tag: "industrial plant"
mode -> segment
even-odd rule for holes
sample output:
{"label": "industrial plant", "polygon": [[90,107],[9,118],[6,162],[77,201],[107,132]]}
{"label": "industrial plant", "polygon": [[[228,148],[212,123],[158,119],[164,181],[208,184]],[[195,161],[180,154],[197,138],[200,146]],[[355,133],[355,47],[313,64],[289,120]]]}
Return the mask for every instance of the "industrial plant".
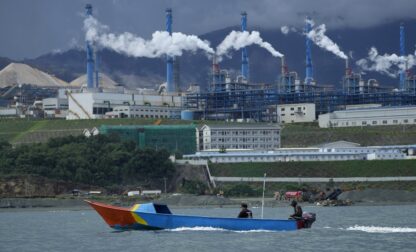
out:
{"label": "industrial plant", "polygon": [[[187,91],[179,91],[178,76],[179,68],[174,65],[179,56],[171,56],[165,53],[166,67],[166,82],[161,84],[158,89],[128,89],[113,81],[104,74],[99,72],[97,51],[92,41],[86,39],[86,75],[82,76],[70,83],[66,83],[44,73],[45,77],[41,84],[27,79],[17,85],[7,81],[4,77],[12,66],[8,66],[0,72],[1,93],[3,100],[12,100],[13,106],[2,104],[9,107],[0,110],[0,117],[29,116],[65,118],[69,120],[78,119],[118,118],[144,118],[198,120],[219,120],[233,122],[247,122],[292,123],[317,121],[318,117],[327,122],[318,123],[323,127],[344,127],[368,125],[399,124],[416,124],[416,76],[411,75],[411,69],[401,71],[397,89],[386,89],[374,79],[364,79],[362,75],[352,70],[347,56],[345,60],[345,70],[341,88],[320,84],[314,77],[314,67],[312,53],[312,42],[310,36],[305,36],[305,76],[291,70],[286,63],[287,56],[278,55],[281,59],[280,74],[276,83],[261,84],[253,83],[250,78],[249,55],[247,47],[241,47],[241,72],[236,75],[220,67],[221,61],[216,53],[212,55],[212,69],[210,82],[191,85]],[[341,117],[352,114],[340,112],[351,110],[360,112],[360,122],[348,123],[338,123],[333,120],[349,120]],[[173,11],[169,7],[166,11],[166,32],[172,37]],[[378,115],[378,111],[395,110],[407,111],[397,119],[394,112],[382,118]],[[400,55],[405,57],[404,37],[405,39],[404,24],[400,28]],[[241,33],[248,30],[248,13],[241,12]],[[312,28],[310,17],[305,20],[304,34],[308,34]],[[87,4],[85,8],[87,18],[93,15],[92,5]],[[371,119],[372,116],[380,117],[380,122]],[[207,86],[206,91],[199,86]],[[251,64],[260,64],[260,62],[251,62]]]}

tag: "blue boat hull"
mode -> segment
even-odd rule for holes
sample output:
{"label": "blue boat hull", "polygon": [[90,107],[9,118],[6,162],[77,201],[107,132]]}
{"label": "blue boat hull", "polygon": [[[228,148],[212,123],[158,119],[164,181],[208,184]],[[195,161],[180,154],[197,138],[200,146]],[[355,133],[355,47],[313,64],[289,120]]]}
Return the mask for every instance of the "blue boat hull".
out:
{"label": "blue boat hull", "polygon": [[[169,229],[203,227],[210,227],[228,230],[244,231],[253,230],[264,230],[281,231],[298,230],[298,225],[296,220],[281,220],[259,219],[249,219],[227,218],[204,217],[200,216],[184,216],[180,215],[158,214],[135,212],[140,217],[147,222],[147,227],[151,227],[155,229]],[[141,228],[146,228],[146,224],[145,227],[138,227]]]}

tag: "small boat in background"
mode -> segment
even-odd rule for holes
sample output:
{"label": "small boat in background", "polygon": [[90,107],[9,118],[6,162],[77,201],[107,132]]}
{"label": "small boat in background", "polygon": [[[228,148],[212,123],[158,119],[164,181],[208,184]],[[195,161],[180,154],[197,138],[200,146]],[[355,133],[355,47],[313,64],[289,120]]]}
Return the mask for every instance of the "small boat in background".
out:
{"label": "small boat in background", "polygon": [[172,214],[167,205],[151,203],[141,204],[136,204],[130,208],[118,207],[96,202],[87,201],[99,214],[109,226],[115,229],[120,230],[136,229],[137,230],[154,230],[184,228],[209,227],[238,231],[259,230],[282,231],[298,230],[296,229],[309,228],[314,220],[300,219],[302,220],[285,220],[263,219],[231,218],[206,217],[202,216],[194,216],[178,215]]}

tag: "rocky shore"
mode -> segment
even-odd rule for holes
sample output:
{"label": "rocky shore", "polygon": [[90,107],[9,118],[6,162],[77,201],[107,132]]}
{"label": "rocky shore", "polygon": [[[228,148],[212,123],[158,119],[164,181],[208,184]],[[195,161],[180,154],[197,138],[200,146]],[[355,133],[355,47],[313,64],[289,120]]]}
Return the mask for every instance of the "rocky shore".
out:
{"label": "rocky shore", "polygon": [[[88,206],[84,201],[84,199],[94,200],[114,205],[125,206],[130,206],[136,203],[147,202],[152,201],[167,204],[173,207],[197,207],[201,206],[210,207],[234,207],[239,206],[241,202],[246,202],[252,206],[261,206],[261,198],[232,198],[220,197],[209,195],[203,195],[199,196],[184,194],[168,194],[156,198],[142,197],[108,196],[88,197],[71,197],[39,198],[0,198],[0,208],[4,209],[11,208],[70,208],[77,209],[88,208]],[[398,190],[370,189],[359,190],[344,192],[337,198],[341,201],[350,201],[354,204],[379,205],[400,204],[416,204],[416,193],[408,191]],[[285,206],[289,203],[286,201],[277,201],[272,198],[265,198],[265,207]]]}

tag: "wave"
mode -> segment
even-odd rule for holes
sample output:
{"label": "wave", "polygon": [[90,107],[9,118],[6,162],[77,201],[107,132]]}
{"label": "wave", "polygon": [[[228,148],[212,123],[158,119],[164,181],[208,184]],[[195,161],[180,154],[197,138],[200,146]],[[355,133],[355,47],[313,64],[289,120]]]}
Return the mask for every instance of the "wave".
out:
{"label": "wave", "polygon": [[349,227],[344,230],[353,231],[360,231],[370,233],[416,233],[416,228],[402,227],[389,227],[369,226],[364,226],[354,225],[356,226]]}
{"label": "wave", "polygon": [[167,230],[173,232],[192,231],[208,231],[227,232],[246,233],[256,233],[271,232],[275,232],[277,231],[265,230],[252,230],[236,231],[219,228],[211,227],[182,227],[178,228]]}
{"label": "wave", "polygon": [[188,231],[228,231],[226,230],[221,228],[207,227],[179,227],[181,228],[170,229],[169,231],[175,232]]}

